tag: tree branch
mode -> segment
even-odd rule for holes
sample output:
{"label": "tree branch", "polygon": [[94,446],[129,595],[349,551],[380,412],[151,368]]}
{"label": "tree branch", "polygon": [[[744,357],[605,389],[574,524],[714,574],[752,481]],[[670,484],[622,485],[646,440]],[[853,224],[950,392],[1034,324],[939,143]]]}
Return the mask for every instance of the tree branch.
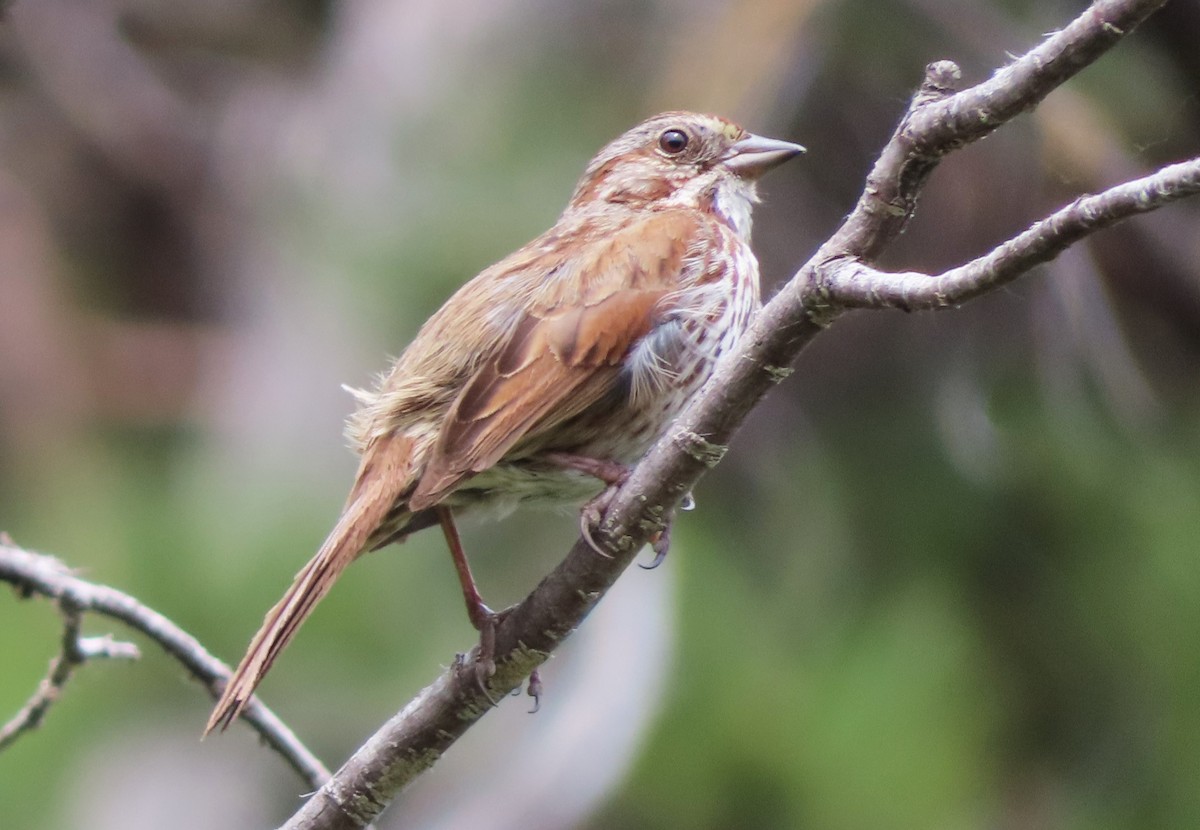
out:
{"label": "tree branch", "polygon": [[[858,204],[840,228],[764,308],[735,350],[722,360],[708,385],[638,465],[612,501],[593,537],[613,558],[601,557],[581,538],[565,558],[503,621],[496,634],[497,671],[489,695],[496,700],[515,688],[577,627],[702,474],[717,463],[746,414],[787,374],[797,354],[841,313],[853,307],[935,307],[938,290],[963,301],[1050,258],[1077,239],[1119,219],[1196,192],[1192,162],[1075,203],[955,274],[948,281],[919,286],[919,275],[884,275],[866,267],[911,219],[920,189],[942,156],[989,133],[1029,108],[1108,49],[1166,0],[1097,0],[1075,21],[984,83],[954,94],[959,68],[945,61],[930,65],[925,81],[870,174]],[[355,828],[368,824],[410,780],[431,764],[491,706],[474,681],[473,654],[453,665],[375,733],[284,827],[292,829]]]}
{"label": "tree branch", "polygon": [[[0,542],[0,581],[10,582],[22,597],[41,595],[56,601],[64,616],[64,630],[62,651],[36,693],[16,717],[4,727],[0,749],[24,732],[35,728],[76,667],[87,659],[102,656],[136,657],[136,649],[126,644],[113,643],[106,638],[79,638],[81,616],[87,611],[116,619],[148,636],[178,661],[216,697],[221,683],[230,676],[228,667],[207,652],[199,642],[165,617],[118,590],[78,579],[58,559],[19,548],[5,540]],[[309,786],[315,789],[329,778],[329,772],[277,716],[258,701],[247,712],[247,720],[269,746],[281,755]]]}
{"label": "tree branch", "polygon": [[1072,244],[1089,234],[1137,214],[1152,211],[1173,201],[1200,193],[1200,157],[1163,168],[1155,173],[1111,188],[1099,194],[1081,197],[985,255],[936,276],[916,272],[886,273],[849,258],[835,258],[816,266],[816,281],[827,302],[840,308],[895,308],[907,311],[952,307],[1014,280],[1037,265],[1051,260]]}
{"label": "tree branch", "polygon": [[1096,60],[1167,0],[1098,0],[1061,31],[1049,36],[1043,43],[999,71],[988,80],[960,92],[955,92],[960,75],[959,67],[947,60],[929,65],[923,85],[868,176],[862,195],[850,216],[813,259],[820,261],[845,254],[870,261],[902,231],[914,212],[918,192],[943,156],[986,136],[1043,100],[1049,93]]}
{"label": "tree branch", "polygon": [[0,729],[0,750],[4,749],[24,733],[36,729],[41,723],[50,706],[57,700],[76,667],[93,658],[128,659],[140,659],[140,652],[134,644],[113,641],[111,637],[81,638],[82,612],[67,596],[58,601],[59,612],[63,618],[63,632],[61,637],[59,654],[51,660],[47,674],[39,684],[38,688],[18,713]]}

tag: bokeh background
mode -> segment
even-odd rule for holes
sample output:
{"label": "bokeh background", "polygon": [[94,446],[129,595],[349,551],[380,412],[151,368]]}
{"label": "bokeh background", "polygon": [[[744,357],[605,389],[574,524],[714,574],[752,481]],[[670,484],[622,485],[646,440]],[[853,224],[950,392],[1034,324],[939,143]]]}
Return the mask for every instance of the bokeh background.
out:
{"label": "bokeh background", "polygon": [[[761,133],[806,143],[810,154],[770,175],[754,229],[767,288],[786,278],[840,221],[929,60],[954,58],[974,82],[1077,14],[1084,2],[958,0],[303,0],[15,0],[0,21],[0,526],[23,545],[59,555],[87,577],[132,592],[231,661],[334,519],[355,466],[339,434],[352,401],[339,384],[365,385],[457,284],[551,225],[591,153],[630,125],[663,108],[716,110]],[[725,462],[701,484],[663,569],[631,572],[548,668],[543,712],[529,717],[525,700],[507,700],[392,808],[380,827],[587,828],[1175,828],[1200,825],[1200,204],[1180,204],[1101,234],[1019,283],[949,313],[862,313],[839,322],[802,356],[795,373],[750,419]],[[272,827],[295,809],[304,787],[244,729],[198,743],[210,700],[177,666],[147,643],[141,663],[86,666],[41,729],[0,755],[0,821],[6,829]],[[1200,2],[1177,0],[1038,110],[942,164],[887,266],[939,270],[974,256],[1074,197],[1200,151]],[[356,565],[308,624],[262,688],[266,700],[333,767],[473,639],[440,537],[424,534]],[[519,600],[574,540],[574,517],[531,513],[466,531],[479,579],[494,606]],[[58,642],[53,608],[0,591],[0,713],[15,712],[33,688]],[[114,623],[91,619],[88,631],[125,633]]]}

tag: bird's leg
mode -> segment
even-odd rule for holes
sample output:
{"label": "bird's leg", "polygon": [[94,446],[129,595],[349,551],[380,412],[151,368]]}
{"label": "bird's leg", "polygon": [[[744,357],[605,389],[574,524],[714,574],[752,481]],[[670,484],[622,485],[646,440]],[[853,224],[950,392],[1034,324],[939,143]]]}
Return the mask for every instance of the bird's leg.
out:
{"label": "bird's leg", "polygon": [[[631,468],[618,462],[563,452],[552,452],[544,454],[546,459],[560,466],[590,475],[604,482],[608,487],[584,505],[581,511],[580,522],[581,535],[593,550],[606,558],[611,558],[610,554],[600,548],[591,536],[591,528],[598,524],[619,487],[628,479]],[[662,528],[651,537],[650,541],[655,557],[651,564],[639,566],[648,569],[656,568],[663,562],[669,549],[671,524],[674,516],[673,510],[671,516],[666,519]],[[691,494],[686,493],[681,504],[682,509],[690,510],[695,506]]]}
{"label": "bird's leg", "polygon": [[591,527],[598,525],[608,505],[619,488],[628,478],[631,469],[626,465],[610,460],[600,459],[564,452],[548,452],[544,457],[549,461],[562,467],[578,471],[594,477],[608,485],[601,493],[587,502],[581,509],[580,522],[580,534],[595,552],[606,558],[612,558],[610,554],[600,548],[591,536]]}
{"label": "bird's leg", "polygon": [[630,472],[630,467],[619,462],[571,453],[555,451],[546,453],[544,457],[549,461],[559,466],[578,471],[593,476],[612,488],[618,487],[626,481]]}
{"label": "bird's leg", "polygon": [[[498,705],[488,692],[487,681],[495,672],[495,641],[496,627],[508,611],[493,612],[484,602],[475,582],[450,509],[445,507],[436,507],[435,511],[447,542],[461,585],[469,619],[473,625],[480,633],[480,646],[475,668],[476,679],[480,689],[493,705]],[[536,713],[540,707],[542,685],[538,671],[534,669],[528,681],[528,694],[534,698],[534,706],[530,713]]]}
{"label": "bird's leg", "polygon": [[463,593],[469,619],[477,630],[482,630],[489,620],[493,620],[496,615],[484,602],[476,585],[451,512],[449,508],[439,506],[435,508],[453,560]]}
{"label": "bird's leg", "polygon": [[472,624],[480,633],[480,645],[475,671],[481,688],[487,696],[486,682],[495,673],[495,633],[499,615],[492,611],[484,602],[475,582],[450,509],[442,506],[434,508],[450,551],[461,586],[468,616]]}

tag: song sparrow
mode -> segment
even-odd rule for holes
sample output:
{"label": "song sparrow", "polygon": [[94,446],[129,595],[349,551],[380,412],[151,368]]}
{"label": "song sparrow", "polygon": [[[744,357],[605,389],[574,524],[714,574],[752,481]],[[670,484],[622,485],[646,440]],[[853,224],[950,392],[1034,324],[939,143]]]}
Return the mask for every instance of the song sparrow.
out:
{"label": "song sparrow", "polygon": [[453,517],[484,508],[499,514],[530,503],[581,503],[621,478],[707,379],[718,356],[733,345],[760,304],[758,266],[749,244],[756,180],[762,173],[803,151],[799,145],[755,136],[724,119],[684,112],[669,112],[650,119],[611,142],[591,161],[555,227],[462,286],[429,320],[374,390],[356,392],[360,407],[348,423],[348,434],[363,458],[340,518],[319,550],[264,620],[211,716],[206,732],[235,720],[278,654],[345,567],[362,554],[440,523],[456,565],[471,620],[482,632],[495,620],[473,583]]}

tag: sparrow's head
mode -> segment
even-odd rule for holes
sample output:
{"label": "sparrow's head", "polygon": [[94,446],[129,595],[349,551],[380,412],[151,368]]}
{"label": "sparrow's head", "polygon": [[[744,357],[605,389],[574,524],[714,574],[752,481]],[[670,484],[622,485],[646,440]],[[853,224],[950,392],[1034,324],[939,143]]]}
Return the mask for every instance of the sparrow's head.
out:
{"label": "sparrow's head", "polygon": [[734,123],[718,117],[687,112],[668,112],[648,119],[605,146],[589,164],[572,197],[568,210],[584,210],[617,204],[632,208],[674,206],[720,211],[739,229],[744,214],[747,234],[749,206],[755,199],[755,183],[762,174],[805,150],[798,144],[755,136]]}

